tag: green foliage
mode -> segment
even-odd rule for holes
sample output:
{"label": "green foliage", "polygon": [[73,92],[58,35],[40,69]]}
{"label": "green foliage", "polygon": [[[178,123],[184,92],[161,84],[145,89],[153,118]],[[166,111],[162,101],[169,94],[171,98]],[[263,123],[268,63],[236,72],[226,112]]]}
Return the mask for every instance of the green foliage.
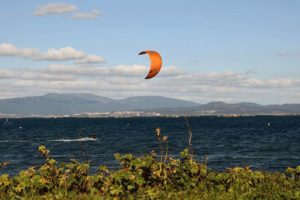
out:
{"label": "green foliage", "polygon": [[68,163],[59,163],[49,156],[49,150],[44,146],[40,146],[39,151],[45,158],[45,162],[37,168],[33,167],[27,169],[12,177],[6,174],[0,175],[0,197],[3,199],[117,199],[300,199],[300,166],[293,168],[287,168],[286,173],[275,173],[260,171],[253,171],[248,167],[238,167],[230,168],[222,172],[213,171],[204,164],[193,160],[189,149],[184,149],[180,154],[180,158],[176,159],[168,157],[163,161],[154,154],[135,157],[131,154],[121,155],[117,153],[115,155],[116,160],[120,163],[120,168],[115,171],[111,171],[105,166],[100,166],[96,174],[89,174],[89,163],[82,163],[72,160]]}
{"label": "green foliage", "polygon": [[290,168],[290,167],[286,169],[286,174],[288,175],[293,179],[300,180],[300,166],[295,167],[297,168]]}

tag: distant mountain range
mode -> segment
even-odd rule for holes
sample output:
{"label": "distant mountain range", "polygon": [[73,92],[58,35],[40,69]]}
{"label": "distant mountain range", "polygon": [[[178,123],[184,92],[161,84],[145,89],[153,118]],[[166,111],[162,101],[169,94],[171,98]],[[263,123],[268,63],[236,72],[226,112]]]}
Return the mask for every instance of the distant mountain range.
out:
{"label": "distant mountain range", "polygon": [[147,110],[160,108],[167,108],[188,107],[197,106],[198,104],[193,102],[157,96],[148,96],[132,97],[124,99],[113,99],[105,97],[89,94],[82,93],[78,94],[58,94],[52,93],[41,96],[28,97],[7,99],[0,100],[0,113],[10,114],[25,115],[68,115],[77,113],[90,112],[109,112],[124,111]]}
{"label": "distant mountain range", "polygon": [[0,100],[0,114],[3,116],[7,115],[24,116],[33,116],[37,115],[41,116],[58,115],[71,115],[83,113],[129,111],[153,112],[165,115],[219,115],[236,114],[241,115],[280,114],[300,114],[300,104],[267,105],[261,105],[253,103],[243,103],[229,104],[222,102],[213,102],[205,104],[200,104],[190,101],[176,99],[159,96],[141,96],[122,99],[113,99],[96,95],[83,93],[75,94],[60,94],[52,93],[40,96],[5,99]]}
{"label": "distant mountain range", "polygon": [[171,115],[169,114],[176,115],[232,115],[300,115],[300,104],[293,104],[271,105],[263,105],[247,102],[238,103],[230,104],[222,102],[211,102],[209,103],[191,107],[173,108],[154,109],[151,111],[155,112],[156,111],[166,115],[166,114]]}

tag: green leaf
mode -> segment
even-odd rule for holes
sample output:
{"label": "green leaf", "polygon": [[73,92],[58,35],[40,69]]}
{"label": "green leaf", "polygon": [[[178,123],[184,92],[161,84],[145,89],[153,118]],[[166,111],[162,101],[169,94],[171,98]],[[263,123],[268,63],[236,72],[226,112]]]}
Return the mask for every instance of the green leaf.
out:
{"label": "green leaf", "polygon": [[117,161],[120,161],[121,159],[121,155],[119,153],[115,153],[114,156]]}

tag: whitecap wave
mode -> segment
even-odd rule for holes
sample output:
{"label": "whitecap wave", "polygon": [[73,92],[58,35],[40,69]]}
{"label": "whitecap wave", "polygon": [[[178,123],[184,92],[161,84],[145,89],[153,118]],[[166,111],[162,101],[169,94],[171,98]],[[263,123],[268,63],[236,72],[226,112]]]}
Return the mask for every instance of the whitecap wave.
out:
{"label": "whitecap wave", "polygon": [[62,139],[48,140],[48,141],[63,142],[77,142],[92,141],[97,141],[97,138],[83,137],[82,138],[70,139]]}

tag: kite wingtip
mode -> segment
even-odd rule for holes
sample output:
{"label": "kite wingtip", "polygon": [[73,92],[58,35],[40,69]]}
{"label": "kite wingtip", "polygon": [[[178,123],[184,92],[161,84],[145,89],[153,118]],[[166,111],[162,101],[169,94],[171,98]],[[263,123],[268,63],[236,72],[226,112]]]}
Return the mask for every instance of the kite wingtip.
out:
{"label": "kite wingtip", "polygon": [[147,54],[146,53],[146,51],[143,51],[138,54],[139,55]]}

